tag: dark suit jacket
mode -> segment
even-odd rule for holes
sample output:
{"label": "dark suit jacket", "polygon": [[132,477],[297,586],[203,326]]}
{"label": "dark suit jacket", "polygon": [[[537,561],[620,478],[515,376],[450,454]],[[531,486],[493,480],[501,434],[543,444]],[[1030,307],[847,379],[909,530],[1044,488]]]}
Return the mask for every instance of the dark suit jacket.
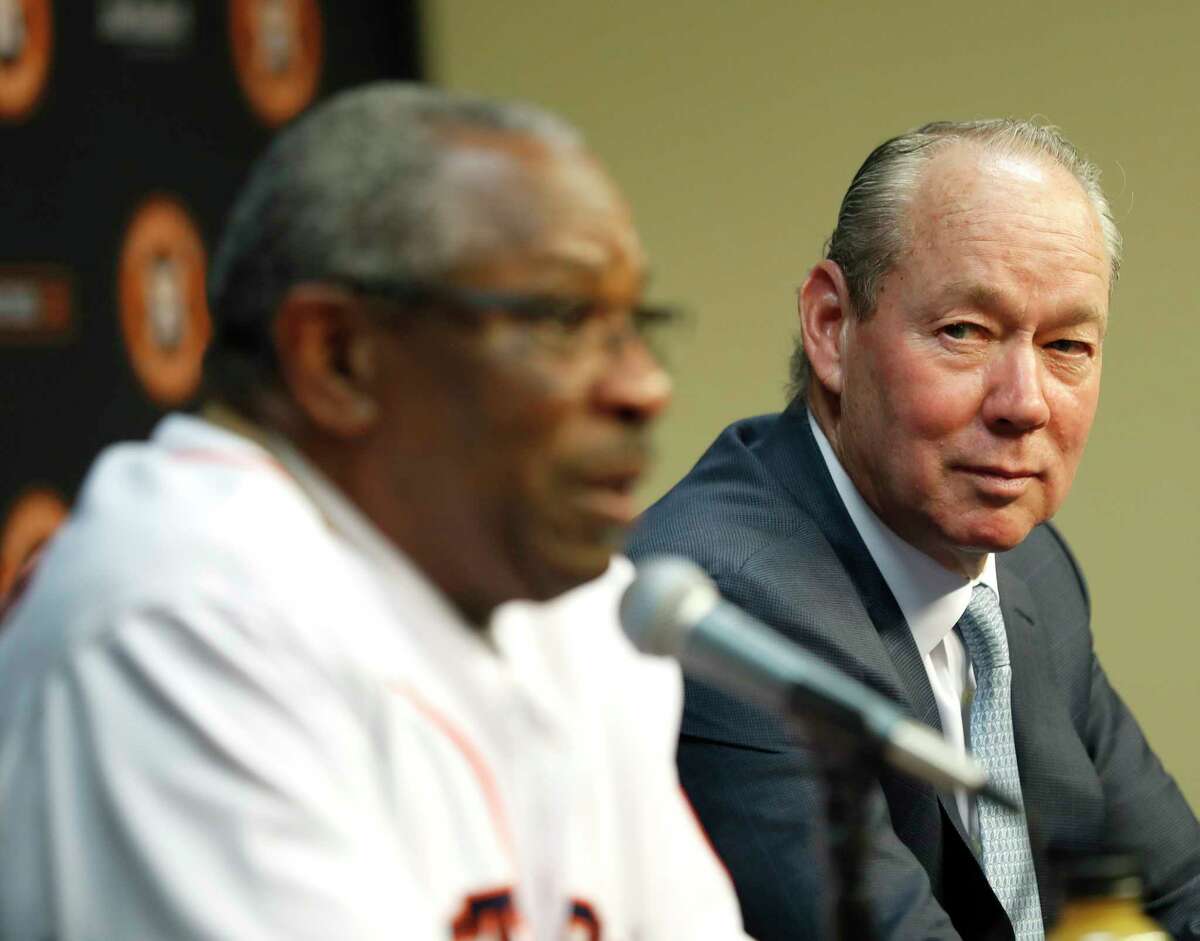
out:
{"label": "dark suit jacket", "polygon": [[[935,700],[910,629],[840,500],[800,405],[781,414],[745,420],[727,428],[689,474],[645,515],[630,548],[635,560],[664,552],[692,557],[713,576],[724,596],[805,647],[898,702],[916,718],[940,729]],[[1086,850],[1103,842],[1142,853],[1148,910],[1179,938],[1200,938],[1200,825],[1106,677],[1093,651],[1087,589],[1076,563],[1055,527],[1038,526],[1019,547],[997,557],[1000,596],[1013,664],[1013,719],[1023,795],[1038,841],[1054,850]],[[831,887],[821,785],[809,752],[770,717],[702,685],[688,682],[679,756],[682,779],[691,800],[736,883],[749,933],[763,941],[825,936]],[[970,846],[952,796],[886,770],[873,806],[875,834],[865,882],[881,938],[1011,938],[1011,930]],[[1036,860],[1045,914],[1055,911],[1051,874],[1043,859]]]}

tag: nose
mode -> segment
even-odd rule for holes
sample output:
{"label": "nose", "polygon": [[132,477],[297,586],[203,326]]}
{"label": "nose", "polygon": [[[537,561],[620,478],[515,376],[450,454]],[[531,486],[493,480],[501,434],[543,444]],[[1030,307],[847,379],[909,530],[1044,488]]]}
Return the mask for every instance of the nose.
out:
{"label": "nose", "polygon": [[1016,342],[993,362],[989,377],[989,385],[983,405],[983,417],[988,426],[997,432],[1011,434],[1028,432],[1046,425],[1050,417],[1050,409],[1045,395],[1043,369],[1038,350],[1031,342]]}
{"label": "nose", "polygon": [[648,423],[658,416],[670,403],[673,385],[668,373],[653,353],[640,339],[630,338],[608,359],[604,371],[595,388],[595,400],[598,408],[625,423],[639,425]]}

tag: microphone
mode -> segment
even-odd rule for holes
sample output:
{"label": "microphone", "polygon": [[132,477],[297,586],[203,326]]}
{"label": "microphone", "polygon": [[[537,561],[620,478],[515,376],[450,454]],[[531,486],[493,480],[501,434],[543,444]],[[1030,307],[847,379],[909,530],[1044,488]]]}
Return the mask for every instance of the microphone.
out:
{"label": "microphone", "polygon": [[868,740],[892,767],[944,790],[958,788],[987,797],[1013,810],[1019,809],[1013,800],[989,787],[985,772],[973,758],[955,752],[935,730],[904,715],[892,701],[805,651],[738,608],[722,600],[713,581],[695,564],[680,558],[663,556],[646,561],[620,601],[620,619],[625,633],[640,652],[675,657],[689,675],[762,706],[792,722],[816,717]]}

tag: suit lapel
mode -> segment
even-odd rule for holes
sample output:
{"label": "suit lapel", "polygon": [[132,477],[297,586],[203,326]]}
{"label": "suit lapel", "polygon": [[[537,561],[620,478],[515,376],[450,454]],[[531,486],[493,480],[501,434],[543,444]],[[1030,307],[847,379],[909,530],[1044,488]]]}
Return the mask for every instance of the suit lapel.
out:
{"label": "suit lapel", "polygon": [[941,731],[940,720],[934,696],[916,643],[895,599],[857,531],[837,491],[810,428],[806,408],[794,402],[780,417],[775,427],[762,443],[760,459],[796,501],[816,522],[849,576],[886,651],[891,675],[900,698],[915,718]]}
{"label": "suit lapel", "polygon": [[1037,666],[1045,661],[1039,654],[1036,636],[1037,610],[1026,583],[1001,564],[997,568],[1000,602],[1009,648],[1010,662],[1013,668],[1011,697],[1014,731],[1019,757],[1023,744],[1036,736],[1038,710],[1035,705],[1043,700],[1043,683],[1048,680]]}
{"label": "suit lapel", "polygon": [[[892,679],[893,693],[916,719],[941,732],[940,715],[916,641],[894,597],[847,512],[812,433],[805,407],[794,402],[780,417],[773,431],[763,440],[759,458],[795,500],[815,520],[849,576],[887,656],[879,671]],[[971,847],[953,795],[938,793],[939,802],[962,840]]]}

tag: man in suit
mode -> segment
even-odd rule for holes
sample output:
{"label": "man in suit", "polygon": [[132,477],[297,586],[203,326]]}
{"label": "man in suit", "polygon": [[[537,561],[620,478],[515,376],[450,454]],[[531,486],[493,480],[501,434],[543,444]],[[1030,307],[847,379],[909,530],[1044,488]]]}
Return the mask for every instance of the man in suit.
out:
{"label": "man in suit", "polygon": [[[877,936],[889,938],[1040,938],[1052,913],[1052,871],[1036,848],[1082,852],[1118,845],[1141,855],[1149,911],[1179,938],[1200,938],[1200,824],[1107,680],[1092,648],[1087,584],[1051,518],[1070,489],[1096,411],[1110,295],[1119,267],[1121,241],[1093,167],[1056,131],[1021,121],[931,124],[889,141],[874,150],[850,184],[825,258],[812,269],[799,292],[801,339],[793,359],[793,397],[784,413],[741,421],[726,429],[685,479],[646,514],[630,554],[680,553],[704,565],[726,597],[842,669],[877,688],[976,757],[1025,809],[1017,816],[882,770],[870,809],[873,833],[863,881]],[[705,686],[689,684],[678,759],[686,790],[735,880],[749,932],[764,941],[816,934],[827,927],[828,885],[822,789],[812,753],[768,717]]]}

